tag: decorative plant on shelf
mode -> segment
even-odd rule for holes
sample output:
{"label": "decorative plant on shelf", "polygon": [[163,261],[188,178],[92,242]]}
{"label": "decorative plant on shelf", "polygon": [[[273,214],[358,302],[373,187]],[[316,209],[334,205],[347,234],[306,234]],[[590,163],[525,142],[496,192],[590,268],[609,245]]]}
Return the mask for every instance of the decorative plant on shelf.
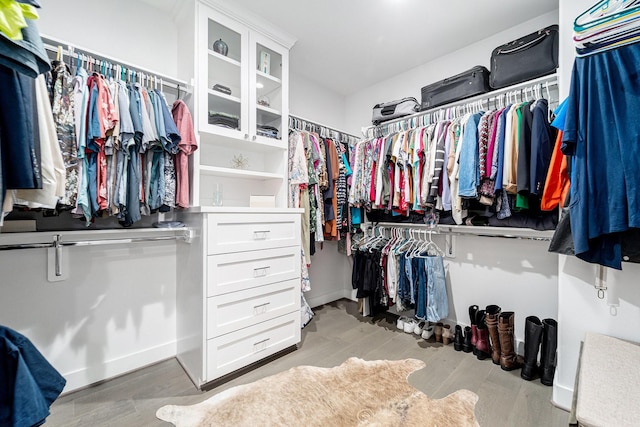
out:
{"label": "decorative plant on shelf", "polygon": [[246,157],[241,154],[237,154],[239,155],[234,155],[231,161],[231,164],[233,168],[238,169],[247,169],[249,165],[248,160]]}

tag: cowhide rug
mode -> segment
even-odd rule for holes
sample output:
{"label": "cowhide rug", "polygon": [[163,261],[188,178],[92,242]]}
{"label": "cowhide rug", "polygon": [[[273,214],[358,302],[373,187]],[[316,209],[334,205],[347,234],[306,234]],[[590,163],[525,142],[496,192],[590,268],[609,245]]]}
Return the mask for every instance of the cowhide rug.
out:
{"label": "cowhide rug", "polygon": [[392,361],[366,361],[356,358],[350,358],[338,367],[326,368],[302,366],[244,385],[237,386],[215,395],[201,403],[189,406],[166,405],[157,411],[156,416],[179,427],[206,426],[403,426],[409,427],[479,426],[473,413],[478,396],[469,390],[460,390],[442,399],[431,399],[407,382],[408,374],[425,367],[425,363],[415,359]]}

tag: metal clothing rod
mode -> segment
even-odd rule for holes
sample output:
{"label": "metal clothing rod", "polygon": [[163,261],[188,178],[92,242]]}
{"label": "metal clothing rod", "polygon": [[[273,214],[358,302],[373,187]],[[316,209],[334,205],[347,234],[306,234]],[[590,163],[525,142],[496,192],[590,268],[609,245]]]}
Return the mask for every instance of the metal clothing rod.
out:
{"label": "metal clothing rod", "polygon": [[[359,137],[337,129],[335,128],[318,123],[312,120],[306,119],[299,116],[289,114],[290,122],[290,128],[291,126],[291,119],[296,120],[307,125],[315,126],[320,128],[324,128],[325,130],[330,131],[336,132],[347,137],[357,140],[359,139]],[[301,130],[306,130],[304,129],[298,129]]]}
{"label": "metal clothing rod", "polygon": [[[437,225],[433,231],[437,234],[460,236],[467,236],[490,237],[539,241],[550,241],[552,236],[548,235],[554,231],[547,232],[530,229],[514,228],[507,230],[503,233],[484,230],[480,227],[459,226],[449,225]],[[390,228],[396,228],[419,229],[430,228],[427,225],[415,224],[376,223],[371,226]]]}
{"label": "metal clothing rod", "polygon": [[558,85],[558,78],[556,74],[550,75],[534,79],[521,83],[488,92],[453,102],[396,119],[392,120],[386,121],[377,126],[371,126],[364,129],[364,133],[370,138],[386,132],[382,130],[393,124],[401,125],[404,124],[403,128],[412,128],[406,124],[416,119],[445,110],[457,107],[470,106],[474,106],[480,101],[484,102],[497,101],[500,97],[504,97],[511,93],[521,93],[525,91],[542,85],[545,92],[550,88]]}
{"label": "metal clothing rod", "polygon": [[119,65],[130,71],[135,72],[137,76],[145,75],[147,77],[154,77],[159,80],[162,86],[170,87],[177,90],[187,92],[191,92],[191,87],[186,82],[167,75],[150,70],[107,55],[47,36],[41,35],[45,48],[52,52],[57,52],[59,47],[62,47],[62,53],[75,61],[78,53],[84,54],[85,59],[91,58],[94,60],[100,61],[114,65]]}
{"label": "metal clothing rod", "polygon": [[185,235],[164,236],[144,237],[117,239],[86,240],[74,241],[70,241],[66,242],[61,240],[62,236],[59,234],[53,236],[54,241],[46,243],[12,244],[0,245],[0,250],[32,249],[37,248],[47,248],[69,246],[92,246],[118,244],[158,241],[175,240],[189,240],[188,230],[185,230]]}

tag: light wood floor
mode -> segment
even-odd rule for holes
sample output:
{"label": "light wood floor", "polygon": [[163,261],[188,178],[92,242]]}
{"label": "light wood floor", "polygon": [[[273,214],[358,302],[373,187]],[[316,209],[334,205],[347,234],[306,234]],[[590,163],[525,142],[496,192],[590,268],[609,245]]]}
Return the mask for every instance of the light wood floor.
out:
{"label": "light wood floor", "polygon": [[568,425],[569,414],[550,403],[552,388],[543,385],[538,381],[527,382],[521,379],[518,371],[505,372],[489,360],[479,361],[473,355],[454,351],[453,346],[426,342],[415,335],[401,332],[391,323],[381,320],[374,322],[358,315],[356,303],[341,300],[315,309],[316,316],[302,332],[302,343],[299,349],[214,389],[207,392],[201,392],[196,389],[175,359],[168,360],[84,390],[62,396],[53,405],[45,426],[166,426],[171,425],[155,418],[156,409],[166,404],[184,405],[197,403],[216,393],[234,386],[247,383],[301,365],[329,367],[338,365],[353,355],[367,360],[416,358],[426,361],[427,367],[412,374],[408,380],[411,384],[432,398],[441,398],[461,388],[469,389],[479,395],[475,413],[481,426],[541,426],[548,427]]}

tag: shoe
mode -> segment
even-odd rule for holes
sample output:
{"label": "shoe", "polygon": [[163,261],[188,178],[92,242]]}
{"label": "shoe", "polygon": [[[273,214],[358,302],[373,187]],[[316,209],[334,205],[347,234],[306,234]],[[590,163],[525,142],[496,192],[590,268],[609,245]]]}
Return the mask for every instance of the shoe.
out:
{"label": "shoe", "polygon": [[473,351],[473,347],[471,343],[472,337],[472,332],[471,327],[465,327],[464,330],[464,340],[462,348],[462,352],[469,353]]}
{"label": "shoe", "polygon": [[[479,337],[478,329],[482,326],[482,327],[486,328],[485,321],[485,310],[477,310],[476,314],[475,329],[475,343],[472,339],[473,351],[474,355],[477,355],[477,349]],[[474,327],[472,325],[472,335],[474,331]],[[473,334],[472,337],[473,339]]]}
{"label": "shoe", "polygon": [[452,340],[453,342],[453,332],[450,328],[450,324],[445,324],[443,325],[442,336],[442,340],[444,345],[448,345]]}
{"label": "shoe", "polygon": [[438,342],[442,342],[442,338],[443,324],[442,322],[437,322],[434,328],[435,341]]}
{"label": "shoe", "polygon": [[540,375],[541,383],[547,386],[552,386],[555,372],[556,364],[557,334],[557,322],[553,319],[542,319],[543,329],[543,334],[541,346]]}
{"label": "shoe", "polygon": [[486,316],[485,321],[489,334],[492,351],[491,356],[493,363],[500,366],[500,361],[501,351],[499,335],[498,330],[498,318],[501,311],[500,307],[496,305],[490,305],[486,307]]}
{"label": "shoe", "polygon": [[421,335],[423,330],[426,325],[426,322],[424,321],[417,321],[415,325],[413,333],[419,336]]}
{"label": "shoe", "polygon": [[413,319],[409,319],[404,322],[404,329],[403,329],[405,333],[413,333],[416,325],[418,323]]}
{"label": "shoe", "polygon": [[421,336],[423,339],[428,340],[433,336],[434,332],[434,327],[432,326],[425,326],[423,329]]}
{"label": "shoe", "polygon": [[396,325],[397,329],[405,330],[404,329],[404,324],[407,319],[408,321],[408,318],[404,316],[400,316],[397,320]]}
{"label": "shoe", "polygon": [[522,357],[515,352],[514,331],[514,312],[501,312],[498,317],[498,330],[500,346],[500,365],[502,370],[509,371],[521,368],[523,361]]}
{"label": "shoe", "polygon": [[473,305],[469,307],[470,324],[471,330],[471,346],[472,344],[474,355],[475,353],[475,348],[477,337],[476,319],[478,310],[480,308],[476,305]]}
{"label": "shoe", "polygon": [[539,318],[535,316],[530,316],[526,318],[525,325],[525,348],[524,363],[521,372],[521,377],[526,380],[529,381],[533,380],[538,370],[538,363],[537,365],[538,354],[544,328]]}
{"label": "shoe", "polygon": [[455,327],[454,342],[454,349],[457,351],[462,351],[463,348],[464,338],[461,325],[456,325]]}
{"label": "shoe", "polygon": [[491,349],[489,342],[489,335],[487,326],[484,324],[477,324],[477,339],[475,351],[478,360],[484,360],[492,356]]}

